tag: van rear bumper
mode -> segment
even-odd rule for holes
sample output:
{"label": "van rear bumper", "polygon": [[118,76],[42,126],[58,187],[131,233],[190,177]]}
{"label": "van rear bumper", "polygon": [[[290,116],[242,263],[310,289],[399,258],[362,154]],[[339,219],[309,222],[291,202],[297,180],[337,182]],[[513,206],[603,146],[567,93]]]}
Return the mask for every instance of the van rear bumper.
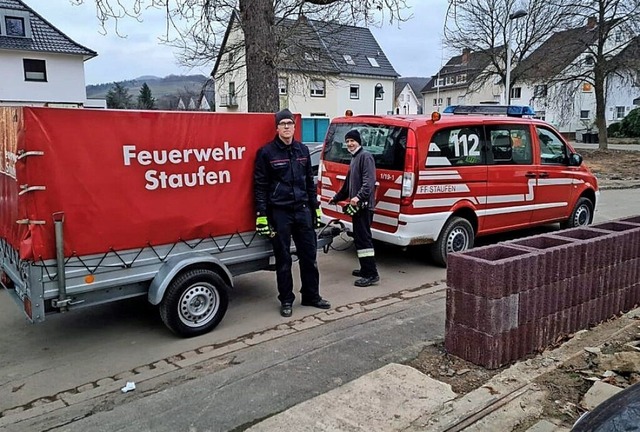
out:
{"label": "van rear bumper", "polygon": [[[387,232],[376,229],[372,229],[373,238],[383,242],[400,246],[408,246],[426,244],[432,243],[436,241],[444,225],[453,212],[441,212],[439,213],[432,213],[425,215],[414,215],[400,214],[398,218],[399,223],[395,232]],[[340,219],[350,232],[353,226],[350,221]],[[323,214],[322,220],[326,223],[334,219]]]}

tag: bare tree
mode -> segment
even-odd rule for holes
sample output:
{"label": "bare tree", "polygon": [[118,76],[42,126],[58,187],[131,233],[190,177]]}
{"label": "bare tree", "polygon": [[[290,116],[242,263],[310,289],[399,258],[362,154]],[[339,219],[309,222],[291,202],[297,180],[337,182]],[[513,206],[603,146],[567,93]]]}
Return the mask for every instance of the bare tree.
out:
{"label": "bare tree", "polygon": [[[488,57],[490,66],[478,74],[473,84],[477,89],[498,77],[502,82],[506,82],[507,46],[511,40],[512,64],[518,64],[534,50],[552,33],[569,25],[571,21],[571,0],[556,0],[555,4],[548,0],[450,0],[445,27],[445,46],[456,51],[470,50]],[[512,35],[509,34],[510,24],[509,16],[522,8],[528,14],[512,23]],[[519,81],[520,75],[526,71],[522,69],[512,70],[511,85]]]}
{"label": "bare tree", "polygon": [[[475,51],[487,50],[496,54],[492,57],[492,66],[477,78],[480,85],[497,74],[505,81],[506,47],[509,40],[509,15],[519,9],[527,10],[527,15],[514,21],[512,38],[513,62],[518,65],[512,72],[511,84],[525,79],[543,81],[554,90],[550,93],[558,109],[565,117],[573,112],[576,93],[584,82],[593,86],[596,102],[595,124],[599,132],[600,149],[607,149],[607,136],[605,115],[607,78],[623,70],[637,68],[638,56],[626,56],[624,62],[618,54],[637,36],[640,24],[640,0],[586,0],[579,2],[560,0],[451,0],[445,34],[447,46],[458,49],[469,48]],[[566,29],[565,38],[550,39]],[[544,43],[544,49],[537,49]]]}
{"label": "bare tree", "polygon": [[[405,0],[153,0],[150,6],[143,0],[130,0],[128,5],[122,0],[69,0],[77,4],[93,1],[96,5],[97,17],[103,26],[111,20],[116,21],[128,17],[140,20],[145,6],[166,10],[166,42],[183,47],[182,61],[186,64],[210,64],[219,56],[226,26],[236,13],[240,19],[238,24],[244,37],[242,43],[225,45],[223,55],[235,52],[242,55],[231,56],[238,61],[231,62],[231,68],[247,66],[247,90],[249,111],[262,112],[273,112],[279,108],[278,83],[278,68],[286,46],[282,43],[284,35],[277,32],[278,24],[284,19],[296,20],[301,17],[317,18],[325,21],[372,24],[387,20],[391,21],[404,20],[400,13],[407,8]],[[172,30],[178,33],[178,38],[168,37]]]}

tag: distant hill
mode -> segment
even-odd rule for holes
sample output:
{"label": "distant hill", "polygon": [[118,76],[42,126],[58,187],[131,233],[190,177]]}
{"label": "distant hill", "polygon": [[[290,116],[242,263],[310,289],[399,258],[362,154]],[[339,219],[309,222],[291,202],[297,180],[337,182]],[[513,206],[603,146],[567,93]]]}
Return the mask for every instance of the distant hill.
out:
{"label": "distant hill", "polygon": [[[194,101],[199,102],[203,87],[207,81],[207,77],[203,75],[170,75],[163,78],[148,75],[129,80],[117,82],[129,90],[129,94],[132,95],[132,99],[136,99],[143,84],[146,83],[149,87],[159,109],[175,109],[181,97],[186,105],[189,103],[190,98],[194,98]],[[105,99],[114,82],[86,86],[86,90],[87,98],[92,98]],[[211,105],[212,103],[213,94],[209,88],[205,93]]]}

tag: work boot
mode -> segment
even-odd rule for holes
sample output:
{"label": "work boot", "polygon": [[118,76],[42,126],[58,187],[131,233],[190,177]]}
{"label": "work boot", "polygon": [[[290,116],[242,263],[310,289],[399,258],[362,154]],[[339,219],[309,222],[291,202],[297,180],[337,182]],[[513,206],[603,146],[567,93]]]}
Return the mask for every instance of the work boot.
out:
{"label": "work boot", "polygon": [[280,312],[281,316],[284,317],[291,317],[292,315],[292,304],[290,303],[284,303],[281,305]]}
{"label": "work boot", "polygon": [[361,277],[361,270],[359,269],[354,269],[352,272],[352,276],[357,277]]}
{"label": "work boot", "polygon": [[331,304],[326,300],[321,298],[319,298],[315,301],[310,302],[308,301],[302,300],[301,304],[304,306],[308,306],[315,307],[321,309],[329,309],[331,308]]}
{"label": "work boot", "polygon": [[377,275],[369,277],[364,277],[359,279],[354,282],[354,285],[358,287],[366,287],[370,286],[379,282],[379,277],[380,276]]}

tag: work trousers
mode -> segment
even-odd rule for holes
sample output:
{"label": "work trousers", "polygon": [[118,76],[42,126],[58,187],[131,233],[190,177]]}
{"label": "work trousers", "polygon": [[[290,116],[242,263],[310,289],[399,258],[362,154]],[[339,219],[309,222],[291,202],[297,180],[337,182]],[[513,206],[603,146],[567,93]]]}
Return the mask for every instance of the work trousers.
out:
{"label": "work trousers", "polygon": [[279,293],[278,299],[282,304],[294,302],[295,298],[293,290],[291,244],[291,239],[293,238],[299,260],[301,284],[301,291],[302,300],[306,302],[315,302],[320,299],[319,290],[319,273],[316,259],[317,251],[317,241],[312,213],[308,206],[304,205],[296,208],[271,208],[269,219],[276,233],[272,239],[272,243],[275,257],[277,285]]}
{"label": "work trousers", "polygon": [[362,208],[352,216],[352,220],[354,239],[356,250],[360,265],[360,272],[362,277],[371,277],[378,276],[377,266],[376,265],[371,230],[371,225],[373,218],[373,212],[367,208]]}

